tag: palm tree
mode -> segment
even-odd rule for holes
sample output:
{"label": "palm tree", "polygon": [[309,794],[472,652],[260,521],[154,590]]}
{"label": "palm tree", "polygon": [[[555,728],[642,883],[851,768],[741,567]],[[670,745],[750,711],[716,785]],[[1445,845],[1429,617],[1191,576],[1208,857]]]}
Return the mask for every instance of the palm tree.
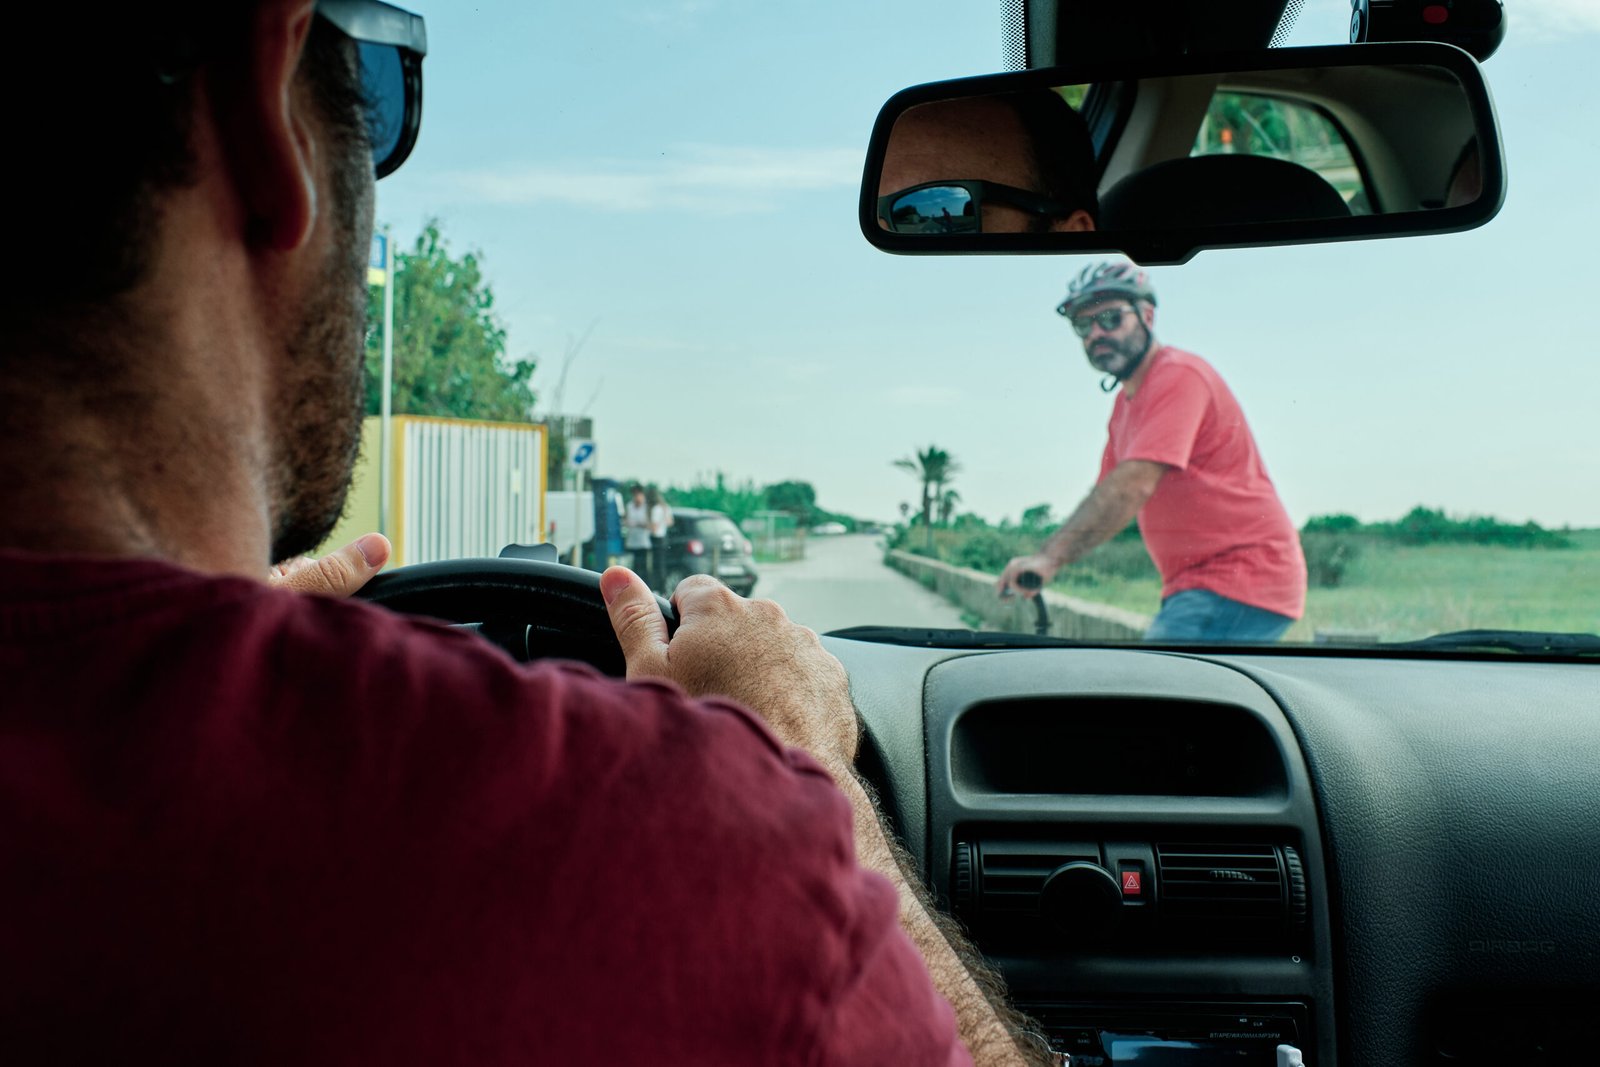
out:
{"label": "palm tree", "polygon": [[939,517],[939,522],[942,527],[948,527],[950,523],[955,507],[961,501],[961,494],[952,488],[943,491],[938,497]]}
{"label": "palm tree", "polygon": [[928,548],[932,548],[933,509],[936,501],[943,495],[945,486],[961,468],[949,453],[931,444],[926,450],[915,453],[914,457],[895,460],[893,465],[912,474],[921,481],[921,518],[926,531],[926,543]]}

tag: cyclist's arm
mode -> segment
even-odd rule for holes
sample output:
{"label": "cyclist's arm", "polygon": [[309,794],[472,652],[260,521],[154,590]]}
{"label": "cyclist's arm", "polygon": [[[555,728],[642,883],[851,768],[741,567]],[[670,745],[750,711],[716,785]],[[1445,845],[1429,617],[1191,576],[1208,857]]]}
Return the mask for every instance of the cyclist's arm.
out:
{"label": "cyclist's arm", "polygon": [[1125,460],[1111,469],[1045,544],[1041,552],[1060,568],[1075,562],[1125,528],[1154,493],[1161,479],[1169,468],[1164,464],[1143,460]]}

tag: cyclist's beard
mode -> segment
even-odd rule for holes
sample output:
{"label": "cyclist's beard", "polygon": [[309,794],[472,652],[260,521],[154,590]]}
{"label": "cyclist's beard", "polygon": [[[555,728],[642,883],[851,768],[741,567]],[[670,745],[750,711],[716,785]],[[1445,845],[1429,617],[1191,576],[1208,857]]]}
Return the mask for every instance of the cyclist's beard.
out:
{"label": "cyclist's beard", "polygon": [[1149,327],[1141,320],[1138,333],[1119,341],[1102,336],[1086,348],[1086,356],[1094,368],[1113,377],[1119,381],[1124,381],[1134,373],[1151,348],[1153,339]]}
{"label": "cyclist's beard", "polygon": [[303,313],[288,346],[285,381],[280,382],[274,419],[277,433],[273,470],[272,561],[277,562],[310,552],[325,540],[341,517],[359,449],[364,408],[364,340],[366,324],[366,263],[371,231],[373,199],[370,156],[363,145],[351,145],[330,160],[333,239],[319,280],[309,287]]}

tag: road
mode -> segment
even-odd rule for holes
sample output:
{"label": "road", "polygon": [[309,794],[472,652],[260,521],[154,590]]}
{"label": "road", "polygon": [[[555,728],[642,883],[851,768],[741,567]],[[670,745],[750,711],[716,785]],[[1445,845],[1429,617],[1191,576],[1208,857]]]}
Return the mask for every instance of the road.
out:
{"label": "road", "polygon": [[796,562],[758,564],[760,577],[753,595],[779,602],[792,619],[821,633],[857,625],[882,625],[939,628],[966,628],[957,609],[939,596],[883,564],[881,538],[864,535],[814,536],[806,542],[806,559]]}

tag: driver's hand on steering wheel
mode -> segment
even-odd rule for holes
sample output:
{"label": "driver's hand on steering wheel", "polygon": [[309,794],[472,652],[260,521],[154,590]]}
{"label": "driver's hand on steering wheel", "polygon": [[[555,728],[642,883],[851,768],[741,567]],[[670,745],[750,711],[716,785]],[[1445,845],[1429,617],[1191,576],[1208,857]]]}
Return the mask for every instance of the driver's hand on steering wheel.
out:
{"label": "driver's hand on steering wheel", "polygon": [[835,775],[848,774],[858,748],[858,725],[843,665],[822,647],[815,632],[790,621],[781,607],[772,601],[743,599],[717,580],[703,574],[682,580],[672,597],[680,623],[671,639],[654,596],[641,579],[625,568],[612,567],[601,576],[601,590],[626,660],[628,679],[657,677],[673,681],[692,696],[723,696],[735,700],[760,716],[784,744],[804,750]]}
{"label": "driver's hand on steering wheel", "polygon": [[350,596],[365,585],[388,562],[391,552],[390,542],[382,534],[370,533],[335,551],[319,558],[299,556],[275,565],[270,569],[267,581],[270,586],[295,592],[338,597]]}

